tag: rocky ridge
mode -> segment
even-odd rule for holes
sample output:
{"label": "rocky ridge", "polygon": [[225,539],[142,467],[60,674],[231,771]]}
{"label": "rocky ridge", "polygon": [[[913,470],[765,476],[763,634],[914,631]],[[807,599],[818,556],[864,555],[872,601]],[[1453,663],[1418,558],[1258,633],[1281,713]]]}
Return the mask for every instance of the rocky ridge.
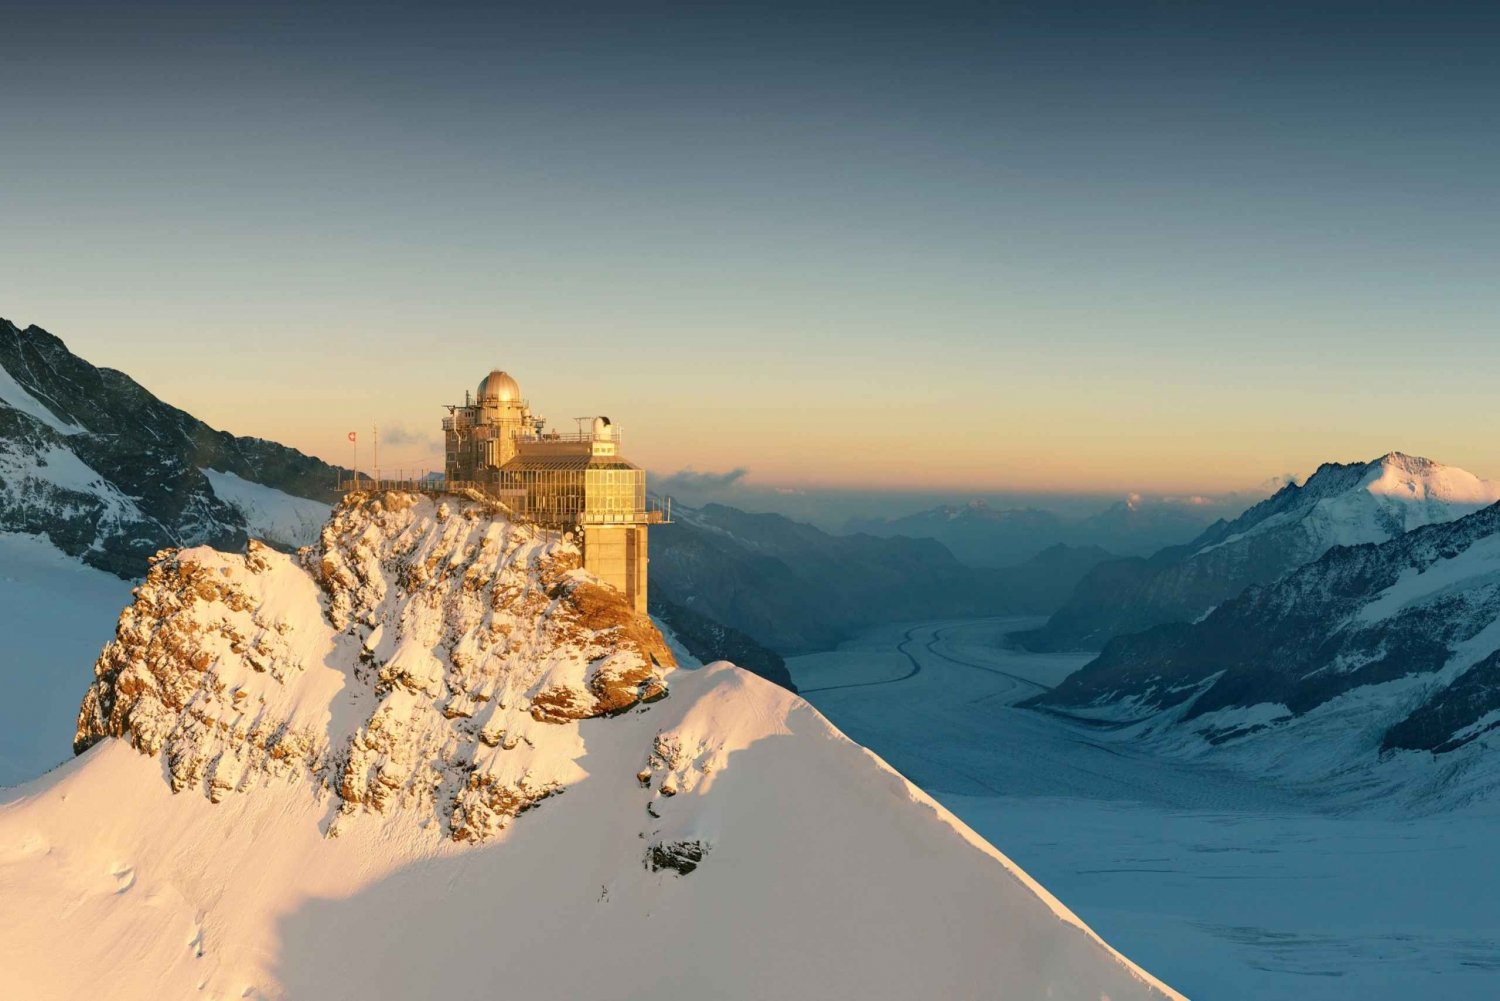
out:
{"label": "rocky ridge", "polygon": [[[331,503],[340,470],[293,449],[258,438],[238,437],[216,429],[160,400],[120,371],[97,367],[71,353],[60,339],[35,325],[22,329],[0,318],[0,530],[44,536],[66,554],[127,579],[141,574],[148,556],[165,547],[208,544],[223,548],[241,548],[254,530],[244,502],[232,492],[222,497],[209,476],[217,470],[220,491],[229,483],[242,489],[271,488],[294,499]],[[294,547],[308,538],[278,538],[273,541]]]}
{"label": "rocky ridge", "polygon": [[571,780],[578,721],[616,715],[667,696],[661,672],[674,661],[651,621],[632,612],[621,596],[581,571],[578,549],[569,540],[500,519],[480,500],[389,494],[353,495],[336,509],[318,544],[290,557],[253,542],[242,557],[200,548],[158,555],[100,659],[80,713],[75,748],[80,753],[105,737],[121,737],[142,753],[162,756],[174,791],[196,790],[213,801],[269,781],[309,781],[338,799],[332,834],[351,813],[407,811],[437,823],[455,840],[483,840]]}

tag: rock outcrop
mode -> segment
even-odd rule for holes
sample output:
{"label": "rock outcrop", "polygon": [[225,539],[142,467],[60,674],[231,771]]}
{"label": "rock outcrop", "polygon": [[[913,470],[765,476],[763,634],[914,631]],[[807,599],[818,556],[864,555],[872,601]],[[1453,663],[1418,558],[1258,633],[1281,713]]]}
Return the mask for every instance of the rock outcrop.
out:
{"label": "rock outcrop", "polygon": [[79,753],[104,737],[120,737],[145,754],[162,755],[173,790],[197,790],[213,801],[260,782],[306,779],[326,788],[339,799],[339,813],[404,809],[434,819],[456,840],[482,840],[567,783],[578,721],[616,715],[667,697],[662,670],[673,665],[671,653],[650,620],[633,612],[620,594],[581,571],[578,548],[558,535],[510,523],[478,501],[391,493],[352,496],[336,509],[318,544],[290,557],[253,542],[242,557],[198,548],[158,556],[96,666],[96,677],[80,712],[75,748]]}

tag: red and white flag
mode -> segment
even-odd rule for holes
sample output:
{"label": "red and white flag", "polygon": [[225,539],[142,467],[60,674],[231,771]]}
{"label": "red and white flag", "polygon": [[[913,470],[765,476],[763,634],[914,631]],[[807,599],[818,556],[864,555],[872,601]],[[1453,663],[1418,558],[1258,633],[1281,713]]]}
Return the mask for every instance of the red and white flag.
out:
{"label": "red and white flag", "polygon": [[356,432],[353,431],[349,432],[347,437],[350,442],[356,442],[357,438]]}

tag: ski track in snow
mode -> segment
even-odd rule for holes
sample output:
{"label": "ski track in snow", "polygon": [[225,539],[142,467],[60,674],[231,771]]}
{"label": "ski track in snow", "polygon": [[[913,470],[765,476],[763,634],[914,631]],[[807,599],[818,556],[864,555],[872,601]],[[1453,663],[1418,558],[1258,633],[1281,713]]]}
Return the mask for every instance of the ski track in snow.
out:
{"label": "ski track in snow", "polygon": [[871,630],[835,650],[787,660],[802,693],[851,738],[869,747],[1021,864],[1110,942],[1192,998],[1243,1001],[1266,999],[1395,1001],[1425,994],[1453,1000],[1500,997],[1500,865],[1491,849],[1500,806],[1411,820],[1330,814],[1326,803],[1304,792],[1280,789],[1213,765],[1156,758],[1122,735],[1087,721],[1013,708],[1013,704],[1057,682],[1089,659],[1087,654],[1033,654],[1001,647],[1004,633],[1032,626],[1033,620],[991,619],[902,624]]}

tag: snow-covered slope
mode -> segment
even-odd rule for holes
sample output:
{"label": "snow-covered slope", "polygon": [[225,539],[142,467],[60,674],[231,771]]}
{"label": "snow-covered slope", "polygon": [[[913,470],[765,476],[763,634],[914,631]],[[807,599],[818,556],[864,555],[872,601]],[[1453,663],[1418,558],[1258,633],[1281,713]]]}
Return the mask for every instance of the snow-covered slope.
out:
{"label": "snow-covered slope", "polygon": [[1324,464],[1302,485],[1290,484],[1233,521],[1217,523],[1190,544],[1160,552],[1149,559],[1119,561],[1100,565],[1078,585],[1068,603],[1039,631],[1025,638],[1036,649],[1100,649],[1109,638],[1164,623],[1190,621],[1252,584],[1267,584],[1314,560],[1333,547],[1384,542],[1420,526],[1450,522],[1500,500],[1500,483],[1481,479],[1464,470],[1396,452],[1364,464]]}
{"label": "snow-covered slope", "polygon": [[248,537],[295,549],[316,541],[332,507],[327,503],[291,495],[272,487],[245,479],[233,473],[212,469],[202,469],[202,473],[207,478],[216,497],[238,511],[243,517]]}
{"label": "snow-covered slope", "polygon": [[1142,737],[1172,752],[1212,757],[1264,776],[1321,789],[1337,788],[1360,800],[1383,800],[1420,809],[1442,809],[1500,788],[1500,767],[1489,755],[1494,731],[1500,727],[1500,508],[1498,503],[1454,522],[1424,526],[1382,544],[1339,547],[1270,586],[1252,588],[1195,624],[1175,624],[1116,639],[1098,657],[1034,704],[1086,715],[1135,721]]}
{"label": "snow-covered slope", "polygon": [[0,532],[0,693],[0,785],[12,785],[31,778],[71,757],[71,736],[81,695],[92,681],[92,663],[111,636],[119,611],[130,599],[131,584],[64,555],[44,537]]}
{"label": "snow-covered slope", "polygon": [[655,628],[581,571],[572,545],[499,520],[473,501],[356,497],[337,508],[318,545],[293,558],[253,544],[244,557],[197,549],[158,559],[101,660],[78,722],[81,757],[0,805],[0,993],[22,997],[391,998],[435,997],[786,998],[1014,997],[1120,1001],[1178,996],[1120,957],[1013,864],[794,695],[727,664],[678,670]]}

